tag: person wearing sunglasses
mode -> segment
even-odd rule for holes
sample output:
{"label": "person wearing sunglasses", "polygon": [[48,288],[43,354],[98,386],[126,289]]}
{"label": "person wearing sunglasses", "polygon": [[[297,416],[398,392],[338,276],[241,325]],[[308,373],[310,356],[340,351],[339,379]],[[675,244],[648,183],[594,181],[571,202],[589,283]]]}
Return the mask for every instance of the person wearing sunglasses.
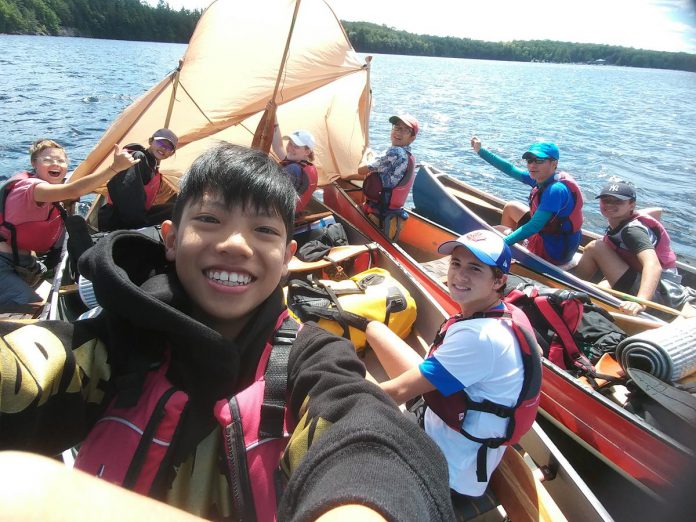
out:
{"label": "person wearing sunglasses", "polygon": [[571,268],[574,255],[580,244],[581,236],[583,197],[579,186],[570,174],[558,170],[559,150],[556,144],[551,142],[537,142],[532,144],[522,156],[528,165],[526,170],[519,168],[482,147],[480,139],[474,135],[471,140],[472,149],[484,160],[509,176],[531,187],[529,198],[529,206],[515,201],[506,202],[504,208],[499,229],[506,235],[505,240],[506,244],[511,245],[527,240],[526,246],[530,251],[555,265]]}
{"label": "person wearing sunglasses", "polygon": [[65,181],[68,170],[68,158],[64,148],[52,139],[38,139],[29,148],[31,169],[17,174],[0,183],[0,311],[24,311],[27,305],[41,302],[40,296],[34,291],[45,275],[46,269],[36,256],[46,254],[60,244],[68,224],[73,216],[67,217],[65,209],[60,205],[60,201],[73,200],[91,192],[106,182],[119,170],[128,168],[139,163],[129,152],[114,145],[113,160],[110,166],[74,181]]}
{"label": "person wearing sunglasses", "polygon": [[107,204],[101,207],[98,214],[98,227],[100,231],[111,231],[121,229],[136,229],[159,224],[170,217],[174,204],[174,197],[159,205],[154,204],[161,185],[160,162],[174,155],[178,141],[177,135],[169,129],[162,128],[152,134],[147,148],[137,143],[128,144],[124,148],[136,159],[140,160],[137,164],[118,173],[107,183],[108,195]]}

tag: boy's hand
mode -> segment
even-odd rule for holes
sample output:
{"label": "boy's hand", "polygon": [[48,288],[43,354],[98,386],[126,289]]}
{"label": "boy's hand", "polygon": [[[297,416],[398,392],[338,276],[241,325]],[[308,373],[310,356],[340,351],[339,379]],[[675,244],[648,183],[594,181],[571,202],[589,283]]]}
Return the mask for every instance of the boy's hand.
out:
{"label": "boy's hand", "polygon": [[114,148],[113,163],[109,168],[116,173],[123,171],[140,162],[140,159],[134,159],[132,155],[126,150],[121,150],[119,146],[115,143]]}
{"label": "boy's hand", "polygon": [[360,161],[359,167],[362,166],[366,166],[371,163],[374,159],[375,155],[374,151],[370,148],[368,147],[365,151]]}
{"label": "boy's hand", "polygon": [[471,139],[471,144],[472,148],[477,154],[479,153],[482,146],[481,142],[479,138],[475,136],[474,135]]}
{"label": "boy's hand", "polygon": [[622,301],[620,304],[620,309],[628,314],[632,315],[636,315],[644,311],[646,307],[639,303],[634,301]]}

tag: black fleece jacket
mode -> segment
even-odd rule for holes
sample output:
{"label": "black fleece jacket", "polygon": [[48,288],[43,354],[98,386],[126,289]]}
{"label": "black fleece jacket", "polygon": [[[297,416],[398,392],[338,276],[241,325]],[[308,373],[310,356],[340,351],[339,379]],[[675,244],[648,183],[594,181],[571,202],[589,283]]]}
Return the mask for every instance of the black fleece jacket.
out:
{"label": "black fleece jacket", "polygon": [[[217,429],[211,404],[246,387],[253,379],[258,360],[284,306],[280,287],[261,304],[243,332],[233,342],[187,315],[191,305],[172,268],[166,262],[162,245],[135,232],[122,231],[108,235],[80,258],[80,271],[94,283],[95,294],[104,309],[97,317],[75,323],[47,322],[30,325],[0,323],[0,368],[3,372],[0,394],[0,449],[18,449],[54,454],[80,442],[114,396],[125,405],[134,404],[145,373],[167,348],[173,357],[168,376],[174,385],[189,393],[191,406],[177,450],[174,484],[177,494],[165,495],[165,500],[204,517],[236,516],[222,509],[220,499],[186,502],[187,494],[196,497],[195,483],[182,496],[178,473],[184,468],[193,476],[190,466],[204,462],[201,442]],[[294,458],[283,458],[282,468],[289,480],[279,505],[278,520],[311,520],[334,506],[353,502],[370,506],[390,520],[406,521],[453,520],[445,460],[435,445],[417,425],[404,417],[385,393],[364,378],[365,370],[350,343],[308,322],[300,331],[291,351],[288,368],[288,411],[299,423],[289,443]],[[34,363],[40,353],[42,361],[51,360],[52,373],[44,372],[45,363]]]}

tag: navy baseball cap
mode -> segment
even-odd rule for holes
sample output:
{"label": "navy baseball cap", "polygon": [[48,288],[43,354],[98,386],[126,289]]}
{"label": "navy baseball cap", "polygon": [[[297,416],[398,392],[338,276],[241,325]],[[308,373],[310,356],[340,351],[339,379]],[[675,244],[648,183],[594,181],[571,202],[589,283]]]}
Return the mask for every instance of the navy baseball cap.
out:
{"label": "navy baseball cap", "polygon": [[618,180],[608,182],[603,186],[599,195],[594,198],[598,199],[604,196],[611,196],[621,200],[636,200],[636,194],[635,187],[626,181]]}
{"label": "navy baseball cap", "polygon": [[524,159],[536,158],[545,159],[549,158],[559,160],[560,154],[559,150],[556,144],[551,142],[536,142],[529,147],[522,157]]}
{"label": "navy baseball cap", "polygon": [[469,250],[482,262],[487,265],[498,268],[505,273],[509,272],[511,261],[511,253],[510,249],[499,234],[489,230],[482,229],[469,232],[461,236],[455,240],[446,241],[439,246],[438,252],[445,255],[449,255],[459,246],[463,246]]}
{"label": "navy baseball cap", "polygon": [[154,140],[165,140],[169,142],[176,148],[178,142],[178,138],[175,133],[170,130],[166,128],[162,128],[153,133],[152,138]]}

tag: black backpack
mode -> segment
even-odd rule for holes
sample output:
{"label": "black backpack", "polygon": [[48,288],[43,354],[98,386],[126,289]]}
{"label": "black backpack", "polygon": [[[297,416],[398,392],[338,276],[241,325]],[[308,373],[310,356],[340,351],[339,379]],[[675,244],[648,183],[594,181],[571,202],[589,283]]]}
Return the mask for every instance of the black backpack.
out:
{"label": "black backpack", "polygon": [[310,236],[310,240],[300,247],[297,252],[297,257],[301,260],[307,262],[317,261],[325,257],[330,251],[333,246],[342,246],[348,244],[348,239],[344,227],[339,223],[333,223],[324,228],[320,231],[319,235],[314,238]]}

